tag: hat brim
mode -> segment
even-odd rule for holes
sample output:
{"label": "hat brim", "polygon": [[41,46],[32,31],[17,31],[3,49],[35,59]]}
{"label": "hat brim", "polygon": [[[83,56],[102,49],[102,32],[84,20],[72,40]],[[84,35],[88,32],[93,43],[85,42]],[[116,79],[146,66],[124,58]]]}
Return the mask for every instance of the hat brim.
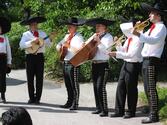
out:
{"label": "hat brim", "polygon": [[70,25],[81,26],[85,24],[86,20],[84,19],[77,19],[77,23],[73,22],[69,21],[71,20],[64,21],[60,21],[61,24],[64,25]]}
{"label": "hat brim", "polygon": [[112,25],[115,21],[111,20],[109,20],[101,18],[92,18],[94,19],[90,19],[86,21],[86,25],[91,26],[96,26],[96,24],[102,24],[108,26]]}
{"label": "hat brim", "polygon": [[19,23],[22,25],[29,25],[34,22],[38,23],[42,23],[46,21],[46,18],[42,17],[31,17],[28,19],[24,20]]}
{"label": "hat brim", "polygon": [[152,6],[145,3],[141,3],[141,7],[145,10],[149,12],[154,11],[158,12],[160,15],[167,15],[167,11],[162,11],[164,10],[157,9],[153,7]]}
{"label": "hat brim", "polygon": [[118,18],[122,23],[129,22],[127,21],[129,20],[124,17],[120,15],[119,14]]}
{"label": "hat brim", "polygon": [[2,33],[0,34],[4,34],[10,31],[11,27],[11,22],[5,18],[4,17],[0,17],[0,25],[2,29]]}

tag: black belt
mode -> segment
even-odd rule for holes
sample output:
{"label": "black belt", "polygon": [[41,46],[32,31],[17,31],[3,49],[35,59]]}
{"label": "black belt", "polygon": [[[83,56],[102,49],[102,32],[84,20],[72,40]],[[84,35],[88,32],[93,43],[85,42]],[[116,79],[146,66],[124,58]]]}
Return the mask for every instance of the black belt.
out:
{"label": "black belt", "polygon": [[64,64],[71,64],[70,61],[64,61]]}
{"label": "black belt", "polygon": [[5,53],[0,53],[0,57],[6,57],[8,55]]}
{"label": "black belt", "polygon": [[159,58],[157,57],[143,57],[144,60],[159,60]]}
{"label": "black belt", "polygon": [[34,55],[32,56],[36,55],[35,56],[39,55],[43,55],[43,53],[38,53],[34,54],[25,54],[28,55]]}

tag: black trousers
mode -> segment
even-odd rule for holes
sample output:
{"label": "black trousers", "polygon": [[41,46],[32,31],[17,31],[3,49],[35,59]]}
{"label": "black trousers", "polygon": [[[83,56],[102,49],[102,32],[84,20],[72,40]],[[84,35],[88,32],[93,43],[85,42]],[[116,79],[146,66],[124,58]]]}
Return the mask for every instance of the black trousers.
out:
{"label": "black trousers", "polygon": [[141,68],[141,64],[140,63],[136,63],[124,62],[121,69],[118,83],[116,93],[116,99],[115,108],[115,112],[120,114],[124,114],[125,110],[125,107],[126,97],[127,99],[128,112],[132,114],[135,114],[136,110],[136,108],[138,97],[138,91],[137,87],[138,83],[138,76]]}
{"label": "black trousers", "polygon": [[[31,100],[35,100],[40,101],[42,93],[43,86],[43,82],[44,66],[44,57],[43,53],[40,53],[36,55],[31,54],[27,54],[26,57],[26,69],[27,77],[28,87],[29,97]],[[36,87],[34,84],[34,77],[36,77]]]}
{"label": "black trousers", "polygon": [[5,93],[6,91],[6,70],[7,62],[7,58],[4,54],[4,56],[0,56],[0,91],[1,93]]}
{"label": "black trousers", "polygon": [[160,60],[158,58],[154,57],[145,57],[143,61],[142,70],[143,77],[144,83],[144,87],[145,91],[148,101],[150,109],[150,115],[149,115],[151,119],[155,120],[159,119],[158,112],[158,96],[156,88],[157,76],[157,66]]}
{"label": "black trousers", "polygon": [[108,63],[107,62],[105,63],[96,63],[98,64],[92,63],[92,76],[93,82],[94,92],[96,107],[97,110],[104,112],[108,112],[107,99],[106,85],[108,77],[108,73],[109,69],[108,67]]}
{"label": "black trousers", "polygon": [[78,79],[79,73],[79,67],[75,67],[71,64],[70,63],[69,61],[64,61],[63,72],[64,76],[65,84],[67,91],[67,103],[72,106],[78,106],[79,98],[79,92],[80,94],[79,85]]}

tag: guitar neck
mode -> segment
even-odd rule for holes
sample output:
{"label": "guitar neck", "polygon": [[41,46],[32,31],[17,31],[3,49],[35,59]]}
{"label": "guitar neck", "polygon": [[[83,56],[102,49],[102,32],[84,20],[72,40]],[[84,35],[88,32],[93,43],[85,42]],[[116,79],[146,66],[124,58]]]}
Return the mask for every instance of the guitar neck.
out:
{"label": "guitar neck", "polygon": [[49,36],[47,36],[42,39],[45,40],[49,38]]}

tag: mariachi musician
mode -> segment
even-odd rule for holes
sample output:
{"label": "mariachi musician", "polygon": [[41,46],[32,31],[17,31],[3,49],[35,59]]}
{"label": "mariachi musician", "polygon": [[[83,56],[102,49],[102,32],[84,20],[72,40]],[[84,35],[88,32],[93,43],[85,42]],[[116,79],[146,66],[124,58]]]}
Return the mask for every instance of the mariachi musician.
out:
{"label": "mariachi musician", "polygon": [[9,32],[11,28],[11,23],[4,17],[0,17],[0,89],[2,102],[5,103],[6,101],[5,95],[6,89],[6,77],[7,67],[11,67],[11,63],[12,59],[11,54],[11,50],[9,42],[7,35],[4,34],[8,32]]}
{"label": "mariachi musician", "polygon": [[[139,42],[139,38],[132,34],[131,33],[131,29],[133,28],[133,24],[137,21],[133,18],[132,17],[129,21],[124,18],[125,17],[120,17],[121,21],[125,21],[125,23],[120,24],[120,27],[122,31],[127,38],[123,46],[120,42],[122,41],[118,41],[118,44],[116,46],[117,51],[113,51],[108,54],[112,57],[115,57],[119,59],[123,59],[125,61],[124,62],[121,69],[118,82],[116,94],[115,109],[115,110],[114,114],[110,114],[110,117],[119,117],[128,118],[135,117],[136,108],[137,104],[138,96],[138,91],[137,87],[138,83],[138,79],[139,73],[141,69],[141,65],[142,59],[141,52],[143,45],[143,44]],[[125,103],[127,98],[127,105],[128,109],[125,115]]]}
{"label": "mariachi musician", "polygon": [[60,60],[63,61],[63,71],[65,84],[67,91],[67,100],[66,104],[61,106],[63,108],[68,108],[71,110],[76,110],[78,109],[79,93],[79,85],[78,80],[79,70],[79,66],[75,67],[69,62],[70,60],[75,54],[83,45],[84,44],[84,40],[81,34],[77,32],[77,27],[83,24],[84,22],[84,20],[73,17],[72,18],[65,20],[67,21],[62,22],[62,24],[67,25],[68,30],[68,34],[66,34],[64,38],[57,44],[56,48],[60,53]]}
{"label": "mariachi musician", "polygon": [[152,24],[149,30],[144,33],[142,33],[138,32],[135,28],[132,33],[138,37],[140,42],[144,43],[144,46],[141,53],[143,57],[142,71],[143,77],[144,82],[145,92],[146,93],[150,109],[149,117],[145,119],[142,120],[142,123],[145,124],[149,123],[158,122],[159,121],[158,106],[158,96],[156,88],[157,77],[156,79],[157,73],[157,67],[160,60],[161,54],[162,54],[165,42],[165,39],[167,34],[167,30],[165,24],[164,26],[163,18],[166,14],[167,16],[167,11],[165,11],[166,7],[165,3],[157,3],[153,6],[151,6],[145,3],[142,3],[141,5],[143,9],[147,10],[149,13],[149,19]]}
{"label": "mariachi musician", "polygon": [[[113,23],[113,21],[101,18],[95,18],[88,20],[86,23],[87,25],[92,26],[96,28],[96,33],[93,35],[94,39],[97,43],[97,48],[91,52],[95,53],[94,57],[92,59],[92,75],[94,90],[95,99],[96,107],[96,111],[92,112],[92,114],[99,114],[101,117],[108,116],[107,96],[106,89],[106,85],[108,74],[109,66],[108,62],[109,58],[109,55],[106,54],[107,50],[107,48],[111,46],[113,43],[113,38],[111,34],[107,32],[107,26],[112,25]],[[94,51],[96,52],[93,52]]]}
{"label": "mariachi musician", "polygon": [[[47,37],[46,33],[41,30],[38,29],[38,23],[41,23],[47,20],[43,17],[38,16],[34,17],[30,16],[29,11],[27,11],[28,15],[25,20],[21,21],[20,25],[29,25],[29,30],[23,33],[20,43],[20,47],[21,49],[25,49],[26,57],[26,69],[27,77],[28,89],[29,97],[28,104],[34,103],[36,104],[40,104],[41,95],[42,95],[43,84],[44,66],[44,59],[45,45],[51,46],[51,40]],[[36,75],[36,87],[34,87],[34,78]],[[35,46],[39,47],[37,49],[36,47],[34,52],[32,48]],[[44,39],[46,40],[43,40]]]}

